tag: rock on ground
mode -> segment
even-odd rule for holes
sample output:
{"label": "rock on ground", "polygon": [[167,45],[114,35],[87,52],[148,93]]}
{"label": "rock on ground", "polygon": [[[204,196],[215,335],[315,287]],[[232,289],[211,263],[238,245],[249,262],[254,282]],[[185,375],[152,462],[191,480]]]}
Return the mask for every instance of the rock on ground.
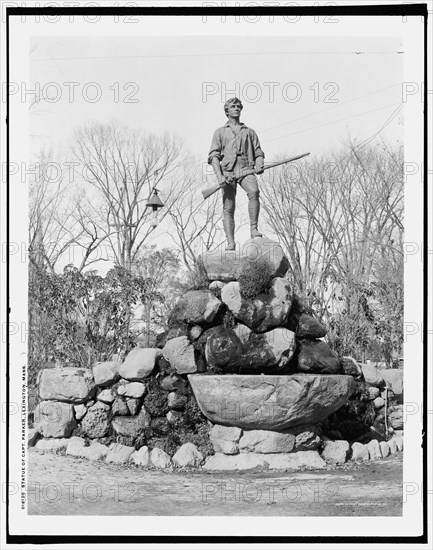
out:
{"label": "rock on ground", "polygon": [[225,376],[196,374],[188,377],[199,407],[205,416],[213,423],[228,426],[234,426],[245,429],[259,429],[279,431],[301,424],[317,424],[344,405],[355,389],[356,384],[352,377],[343,375],[316,375],[304,374],[282,375],[237,375]]}
{"label": "rock on ground", "polygon": [[210,326],[223,307],[221,301],[209,290],[196,290],[187,292],[176,304],[171,314],[169,323],[182,322],[189,324]]}
{"label": "rock on ground", "polygon": [[394,440],[398,451],[403,451],[403,437],[399,436],[393,438]]}
{"label": "rock on ground", "polygon": [[181,336],[168,341],[162,351],[164,357],[175,369],[178,374],[182,374],[193,373],[197,371],[197,367],[195,361],[194,347],[190,343],[186,336]]}
{"label": "rock on ground", "polygon": [[94,365],[93,370],[94,381],[97,386],[104,387],[114,384],[120,377],[119,372],[120,366],[121,368],[121,363],[116,361],[108,361],[104,362],[101,362]]}
{"label": "rock on ground", "polygon": [[239,441],[242,434],[242,429],[235,427],[229,427],[218,425],[216,425],[211,428],[209,436],[215,452],[218,452],[231,455],[239,453]]}
{"label": "rock on ground", "polygon": [[203,455],[198,450],[196,446],[192,443],[188,442],[181,446],[174,455],[172,460],[174,465],[178,467],[197,467],[201,465],[204,459]]}
{"label": "rock on ground", "polygon": [[397,447],[394,437],[387,442],[390,450],[391,455],[392,454],[396,454],[398,450]]}
{"label": "rock on ground", "polygon": [[55,452],[63,450],[66,450],[67,446],[69,443],[69,438],[63,438],[59,439],[40,439],[36,444],[34,448],[40,451],[47,452]]}
{"label": "rock on ground", "polygon": [[44,438],[68,438],[77,425],[74,415],[73,404],[56,401],[41,401],[37,406],[34,413],[34,427]]}
{"label": "rock on ground", "polygon": [[356,460],[365,461],[369,460],[370,457],[368,447],[358,442],[354,442],[351,447],[352,451],[352,460]]}
{"label": "rock on ground", "polygon": [[370,459],[374,460],[375,459],[382,458],[381,448],[380,447],[379,442],[375,439],[374,439],[369,442],[366,445],[369,451],[370,457]]}
{"label": "rock on ground", "polygon": [[94,392],[95,387],[92,372],[90,369],[77,368],[73,367],[62,367],[64,368],[44,369],[40,372],[38,381],[40,400],[53,400],[77,404],[82,403],[91,398]]}
{"label": "rock on ground", "polygon": [[232,282],[225,285],[221,292],[221,296],[222,300],[227,306],[238,320],[256,332],[265,332],[278,327],[284,326],[287,320],[292,302],[292,291],[287,281],[277,276],[272,282],[271,286],[267,294],[260,294],[256,298],[248,299],[242,296],[240,290],[240,284],[237,282]]}
{"label": "rock on ground", "polygon": [[148,467],[150,463],[150,454],[149,450],[147,446],[142,446],[140,449],[131,454],[130,459],[130,461],[134,463],[135,465],[144,467]]}
{"label": "rock on ground", "polygon": [[83,457],[84,455],[84,451],[85,445],[86,443],[84,439],[80,437],[71,437],[66,449],[66,454],[69,455],[79,457]]}
{"label": "rock on ground", "polygon": [[88,436],[89,438],[94,439],[104,437],[108,435],[110,426],[108,412],[109,406],[99,401],[89,408],[81,423],[83,434]]}
{"label": "rock on ground", "polygon": [[244,431],[244,432],[239,442],[239,449],[241,453],[249,452],[262,453],[289,453],[294,449],[295,443],[295,435],[288,433],[282,433],[264,430],[252,430],[250,431]]}
{"label": "rock on ground", "polygon": [[324,459],[326,463],[331,464],[344,464],[347,460],[350,448],[349,442],[345,440],[335,440],[337,441],[325,440],[323,448],[321,455],[322,459]]}
{"label": "rock on ground", "polygon": [[151,463],[154,467],[162,469],[172,469],[173,465],[172,461],[169,455],[163,450],[158,448],[154,448],[151,452],[150,457]]}
{"label": "rock on ground", "polygon": [[382,456],[382,457],[386,458],[385,457],[389,456],[390,452],[391,452],[390,449],[388,442],[384,441],[382,441],[379,443]]}
{"label": "rock on ground", "polygon": [[83,457],[89,460],[95,461],[100,460],[104,460],[107,455],[109,450],[107,446],[99,443],[100,442],[93,442],[90,446],[83,448]]}
{"label": "rock on ground", "polygon": [[135,450],[134,447],[127,446],[117,443],[112,443],[109,447],[107,456],[106,457],[106,462],[110,462],[119,464],[123,464],[127,462],[132,454]]}
{"label": "rock on ground", "polygon": [[161,353],[161,350],[157,348],[135,348],[128,354],[120,368],[119,373],[122,378],[132,381],[140,381],[150,376],[155,366],[157,360]]}

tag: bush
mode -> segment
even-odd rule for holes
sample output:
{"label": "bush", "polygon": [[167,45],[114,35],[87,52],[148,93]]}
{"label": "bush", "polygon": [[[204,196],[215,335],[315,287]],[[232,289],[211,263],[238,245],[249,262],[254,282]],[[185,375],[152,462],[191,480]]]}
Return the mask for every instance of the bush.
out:
{"label": "bush", "polygon": [[263,259],[259,259],[255,260],[244,260],[239,269],[237,278],[240,286],[240,293],[245,298],[253,298],[262,293],[266,292],[270,287],[273,277],[273,271],[271,266],[267,260]]}

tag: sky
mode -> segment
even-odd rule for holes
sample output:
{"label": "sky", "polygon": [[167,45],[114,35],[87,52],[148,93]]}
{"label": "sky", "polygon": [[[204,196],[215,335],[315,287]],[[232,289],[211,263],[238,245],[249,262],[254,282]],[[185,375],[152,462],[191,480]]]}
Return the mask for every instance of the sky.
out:
{"label": "sky", "polygon": [[[167,36],[37,36],[32,41],[30,60],[30,75],[33,86],[39,86],[42,91],[42,100],[30,109],[30,155],[34,158],[42,147],[67,152],[72,145],[74,130],[92,120],[105,123],[115,121],[156,134],[174,133],[183,140],[184,148],[205,163],[214,130],[226,122],[223,105],[228,98],[237,95],[245,105],[240,120],[257,131],[267,161],[308,152],[320,156],[348,139],[360,142],[382,129],[381,136],[394,143],[402,139],[404,117],[397,110],[401,104],[401,85],[403,78],[403,46],[400,38],[292,36]],[[247,209],[246,195],[238,192],[236,241],[242,242],[248,238]],[[148,245],[173,246],[169,226],[163,221],[151,236]],[[107,263],[96,264],[97,269],[106,271]]]}
{"label": "sky", "polygon": [[[224,124],[226,120],[222,107],[226,99],[238,94],[244,105],[242,120],[257,131],[268,161],[280,154],[294,154],[309,151],[320,154],[349,137],[362,140],[378,130],[401,101],[402,62],[403,48],[398,38],[346,38],[267,36],[186,37],[182,36],[147,37],[37,37],[31,57],[31,78],[51,101],[42,101],[34,107],[31,116],[32,154],[46,144],[67,148],[76,127],[92,119],[102,122],[114,120],[155,133],[172,132],[184,139],[184,147],[205,160],[214,129]],[[383,134],[395,137],[402,119],[397,116]]]}

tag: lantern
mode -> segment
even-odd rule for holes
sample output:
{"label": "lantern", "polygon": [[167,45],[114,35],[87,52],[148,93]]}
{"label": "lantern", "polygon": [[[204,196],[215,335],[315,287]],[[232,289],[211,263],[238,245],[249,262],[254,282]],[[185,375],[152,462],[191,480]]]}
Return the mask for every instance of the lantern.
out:
{"label": "lantern", "polygon": [[158,209],[163,207],[164,205],[160,198],[159,198],[157,189],[155,188],[153,191],[146,204],[146,207],[152,208],[153,213],[151,221],[151,225],[154,229],[158,224]]}

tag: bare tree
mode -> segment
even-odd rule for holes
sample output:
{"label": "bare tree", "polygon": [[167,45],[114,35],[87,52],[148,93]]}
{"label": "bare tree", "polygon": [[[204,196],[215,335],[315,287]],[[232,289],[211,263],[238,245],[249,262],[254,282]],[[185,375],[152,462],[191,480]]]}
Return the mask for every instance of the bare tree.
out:
{"label": "bare tree", "polygon": [[181,196],[171,207],[169,213],[174,229],[172,237],[181,252],[183,261],[188,270],[192,271],[196,269],[198,258],[202,252],[210,249],[221,240],[221,229],[218,223],[221,209],[220,202],[221,198],[219,192],[204,201],[201,190],[204,185],[199,162],[194,162],[185,167],[183,176],[184,186],[189,191]]}
{"label": "bare tree", "polygon": [[374,292],[372,285],[380,279],[379,271],[385,251],[393,247],[393,255],[387,254],[395,263],[394,273],[400,271],[403,218],[403,201],[402,152],[380,144],[357,147],[349,144],[343,149],[330,157],[319,159],[310,166],[305,162],[298,165],[290,178],[288,171],[280,170],[267,177],[267,183],[264,187],[264,205],[268,224],[279,237],[287,252],[296,284],[301,291],[308,295],[322,317],[331,321],[344,316],[346,327],[336,326],[336,331],[330,333],[329,339],[337,335],[344,349],[353,348],[355,341],[365,343],[375,330],[373,321],[372,298]]}
{"label": "bare tree", "polygon": [[94,231],[105,232],[106,238],[112,251],[116,264],[129,269],[140,250],[155,227],[151,222],[151,212],[145,205],[151,193],[156,186],[160,186],[161,198],[165,204],[160,221],[165,217],[172,206],[185,191],[183,183],[178,176],[180,167],[188,160],[182,156],[182,149],[178,139],[167,134],[161,137],[124,127],[114,123],[108,125],[93,123],[78,129],[75,138],[74,154],[80,165],[80,171],[86,183],[90,184],[94,190],[91,199],[93,211],[91,215]]}

